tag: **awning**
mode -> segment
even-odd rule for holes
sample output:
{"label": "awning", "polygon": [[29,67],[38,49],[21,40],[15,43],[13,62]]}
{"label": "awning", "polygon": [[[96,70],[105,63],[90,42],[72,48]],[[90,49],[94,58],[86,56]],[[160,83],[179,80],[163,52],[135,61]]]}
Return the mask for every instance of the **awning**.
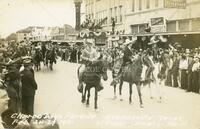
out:
{"label": "awning", "polygon": [[160,35],[181,35],[194,34],[200,34],[200,31],[190,31],[186,32],[166,32],[154,33],[150,33],[138,34],[134,34],[132,35],[141,36],[147,36]]}

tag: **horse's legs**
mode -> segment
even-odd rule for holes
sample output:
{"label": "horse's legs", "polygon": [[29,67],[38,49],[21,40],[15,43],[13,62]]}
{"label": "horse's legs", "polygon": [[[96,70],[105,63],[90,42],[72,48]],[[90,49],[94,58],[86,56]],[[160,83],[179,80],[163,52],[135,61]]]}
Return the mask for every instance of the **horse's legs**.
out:
{"label": "horse's legs", "polygon": [[158,91],[158,98],[159,96],[158,100],[159,98],[158,102],[161,102],[162,100],[162,96],[163,92],[162,94],[162,89],[164,85],[165,80],[159,80],[159,84],[157,85]]}
{"label": "horse's legs", "polygon": [[94,108],[97,109],[99,107],[97,106],[98,94],[97,87],[95,87],[95,96],[94,101],[95,99],[95,104]]}
{"label": "horse's legs", "polygon": [[116,93],[116,85],[114,85],[114,99],[116,99],[117,98]]}
{"label": "horse's legs", "polygon": [[142,84],[138,83],[136,85],[139,97],[140,107],[143,108],[142,96],[141,98],[142,95],[141,92],[141,85]]}
{"label": "horse's legs", "polygon": [[88,91],[87,98],[86,106],[89,106],[89,102],[90,94],[90,88],[88,88],[87,91]]}
{"label": "horse's legs", "polygon": [[39,68],[37,69],[41,70],[41,64],[39,60],[38,66]]}
{"label": "horse's legs", "polygon": [[129,83],[129,96],[130,94],[129,99],[129,104],[132,104],[132,85],[133,84]]}
{"label": "horse's legs", "polygon": [[87,90],[87,85],[84,90],[82,92],[82,101],[80,102],[85,103],[85,99]]}
{"label": "horse's legs", "polygon": [[123,101],[122,96],[122,89],[123,81],[121,79],[120,82],[119,89],[120,101]]}
{"label": "horse's legs", "polygon": [[53,64],[50,60],[50,67],[49,65],[51,71],[52,69],[53,71]]}
{"label": "horse's legs", "polygon": [[149,90],[150,98],[153,99],[152,92],[152,86],[151,88],[152,82],[149,82],[148,84]]}

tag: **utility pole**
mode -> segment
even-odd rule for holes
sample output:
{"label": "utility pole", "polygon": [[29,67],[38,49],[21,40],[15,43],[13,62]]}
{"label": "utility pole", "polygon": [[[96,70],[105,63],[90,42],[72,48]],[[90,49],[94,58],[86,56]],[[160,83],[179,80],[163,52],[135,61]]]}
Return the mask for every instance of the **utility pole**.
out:
{"label": "utility pole", "polygon": [[74,0],[75,6],[76,20],[76,24],[75,28],[76,30],[80,30],[81,22],[81,8],[82,0]]}

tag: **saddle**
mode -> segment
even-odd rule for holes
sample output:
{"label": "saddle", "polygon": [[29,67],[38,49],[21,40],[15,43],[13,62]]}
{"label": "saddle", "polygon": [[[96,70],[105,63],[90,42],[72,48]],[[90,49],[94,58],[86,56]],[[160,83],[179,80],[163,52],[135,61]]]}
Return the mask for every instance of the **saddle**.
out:
{"label": "saddle", "polygon": [[101,64],[97,63],[93,64],[87,65],[83,73],[83,81],[86,83],[95,84],[100,82],[101,78],[101,72],[102,68]]}

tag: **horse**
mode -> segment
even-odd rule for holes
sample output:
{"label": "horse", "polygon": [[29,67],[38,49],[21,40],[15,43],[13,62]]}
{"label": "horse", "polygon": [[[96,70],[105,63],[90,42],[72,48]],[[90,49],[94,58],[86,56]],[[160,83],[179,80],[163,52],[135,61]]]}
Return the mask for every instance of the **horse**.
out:
{"label": "horse", "polygon": [[41,66],[40,62],[43,61],[43,56],[40,50],[36,50],[36,51],[33,56],[33,62],[35,67],[37,71],[41,70]]}
{"label": "horse", "polygon": [[[85,85],[83,87],[82,94],[82,98],[81,102],[84,103],[85,103],[86,100],[86,104],[87,108],[89,106],[90,92],[91,88],[94,88],[95,89],[95,93],[94,100],[95,100],[94,105],[94,109],[97,110],[98,108],[97,104],[98,96],[98,84],[99,86],[101,82],[101,78],[102,76],[104,81],[106,81],[108,79],[107,70],[107,65],[106,61],[100,60],[99,60],[94,63],[89,65],[90,66],[86,66],[83,78],[82,77],[82,81],[83,81]],[[79,70],[78,71],[78,77],[80,77]],[[86,98],[86,93],[87,95],[87,101]]]}
{"label": "horse", "polygon": [[[141,54],[136,54],[132,63],[127,64],[125,65],[122,71],[122,75],[120,76],[119,93],[121,102],[123,99],[121,98],[122,94],[122,88],[123,82],[128,82],[129,84],[129,104],[132,104],[132,85],[135,84],[137,88],[137,90],[139,97],[140,107],[143,108],[143,104],[141,90],[141,85],[143,81],[142,82],[141,76],[144,65],[146,65],[143,60],[146,57]],[[114,65],[112,71],[113,78],[114,78],[119,75],[118,74],[120,70],[123,60],[122,58],[119,58],[114,61]],[[116,98],[116,85],[114,85],[114,98]]]}
{"label": "horse", "polygon": [[54,49],[50,50],[47,50],[45,54],[45,65],[51,69],[49,70],[53,70],[53,63],[56,63],[56,53]]}

